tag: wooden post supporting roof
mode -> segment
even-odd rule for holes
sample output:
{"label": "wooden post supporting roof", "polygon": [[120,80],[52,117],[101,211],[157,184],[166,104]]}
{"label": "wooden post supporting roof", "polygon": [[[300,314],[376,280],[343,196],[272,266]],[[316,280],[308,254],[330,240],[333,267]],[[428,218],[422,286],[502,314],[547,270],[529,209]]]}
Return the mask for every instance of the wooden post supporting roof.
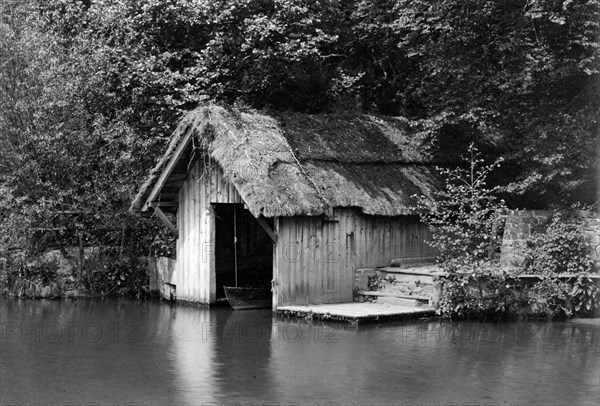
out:
{"label": "wooden post supporting roof", "polygon": [[158,205],[152,205],[153,208],[155,213],[161,220],[170,230],[174,235],[177,239],[178,237],[178,229],[172,223],[162,210],[160,208]]}
{"label": "wooden post supporting roof", "polygon": [[268,224],[262,215],[260,215],[260,216],[256,218],[258,222],[267,233],[272,240],[275,245],[277,242],[277,236],[275,233]]}

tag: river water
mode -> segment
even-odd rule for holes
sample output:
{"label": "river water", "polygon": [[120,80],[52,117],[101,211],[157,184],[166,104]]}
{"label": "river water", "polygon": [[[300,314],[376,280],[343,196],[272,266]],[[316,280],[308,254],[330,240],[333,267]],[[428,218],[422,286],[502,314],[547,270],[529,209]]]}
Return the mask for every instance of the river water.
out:
{"label": "river water", "polygon": [[234,311],[224,308],[208,310],[156,302],[119,300],[27,301],[0,299],[0,405],[330,405],[366,404],[371,405],[600,405],[600,329],[597,324],[568,322],[530,322],[490,323],[441,321],[437,319],[358,326],[292,319],[274,318],[269,310]]}

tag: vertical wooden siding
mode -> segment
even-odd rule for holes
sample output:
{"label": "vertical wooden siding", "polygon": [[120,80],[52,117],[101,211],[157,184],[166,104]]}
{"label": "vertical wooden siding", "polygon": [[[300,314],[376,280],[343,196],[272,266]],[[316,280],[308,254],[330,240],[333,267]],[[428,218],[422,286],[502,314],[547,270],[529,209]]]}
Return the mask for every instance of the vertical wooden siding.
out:
{"label": "vertical wooden siding", "polygon": [[[274,293],[275,305],[330,303],[351,301],[355,268],[386,266],[392,258],[412,258],[433,256],[433,251],[423,243],[429,236],[428,230],[413,217],[387,217],[362,215],[357,209],[335,209],[333,221],[325,221],[320,217],[301,216],[275,219],[275,230],[279,237],[273,260],[273,275],[278,285]],[[179,193],[178,228],[176,282],[178,299],[207,304],[215,301],[216,281],[214,262],[214,215],[210,203],[244,203],[234,186],[224,180],[221,169],[211,161],[206,168],[202,161],[196,161]]]}
{"label": "vertical wooden siding", "polygon": [[325,221],[319,217],[300,216],[291,218],[278,218],[278,242],[274,255],[274,276],[278,282],[277,297],[277,305],[331,303],[352,301],[354,268],[385,266],[394,258],[423,258],[433,256],[433,251],[424,243],[430,236],[428,229],[414,217],[409,216],[395,217],[371,216],[362,215],[357,209],[335,209],[333,221]]}
{"label": "vertical wooden siding", "polygon": [[216,291],[216,280],[214,264],[214,215],[210,203],[243,203],[242,198],[233,186],[223,178],[222,172],[214,162],[205,163],[197,159],[190,171],[188,177],[179,192],[179,203],[177,219],[179,234],[179,238],[177,242],[177,262],[176,275],[177,296],[179,300],[208,304],[215,301]]}

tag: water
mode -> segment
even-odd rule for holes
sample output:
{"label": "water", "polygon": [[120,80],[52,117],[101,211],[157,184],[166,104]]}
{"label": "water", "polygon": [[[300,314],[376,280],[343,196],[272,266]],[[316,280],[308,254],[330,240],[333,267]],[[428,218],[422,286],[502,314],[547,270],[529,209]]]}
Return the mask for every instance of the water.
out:
{"label": "water", "polygon": [[492,323],[429,321],[403,322],[353,327],[349,325],[274,318],[269,310],[235,312],[228,309],[206,310],[163,303],[119,300],[21,301],[0,299],[0,405],[263,405],[409,404],[414,405],[596,405],[600,404],[600,329],[598,325],[567,322],[547,322]]}

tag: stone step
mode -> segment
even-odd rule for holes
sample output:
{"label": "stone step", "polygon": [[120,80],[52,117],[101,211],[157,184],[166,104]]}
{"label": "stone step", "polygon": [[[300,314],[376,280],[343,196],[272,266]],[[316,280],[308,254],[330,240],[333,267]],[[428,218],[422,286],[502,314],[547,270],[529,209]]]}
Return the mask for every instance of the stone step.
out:
{"label": "stone step", "polygon": [[408,268],[386,267],[376,269],[384,275],[390,275],[395,277],[397,281],[404,282],[419,282],[432,284],[439,270],[438,266],[432,265],[433,266],[428,266]]}
{"label": "stone step", "polygon": [[368,299],[374,303],[391,305],[415,307],[429,307],[430,301],[428,297],[422,296],[403,294],[392,292],[370,291],[363,291],[358,293],[363,299],[364,302]]}
{"label": "stone step", "polygon": [[423,300],[419,300],[415,298],[410,298],[398,297],[391,295],[360,295],[364,299],[358,301],[363,302],[368,302],[375,303],[398,306],[417,307],[429,307],[429,300],[425,299]]}
{"label": "stone step", "polygon": [[400,306],[426,308],[434,308],[427,302],[412,299],[408,299],[392,297],[383,296],[375,298],[375,303]]}
{"label": "stone step", "polygon": [[387,297],[394,298],[405,299],[423,302],[428,302],[429,298],[426,296],[413,295],[403,294],[393,292],[371,291],[359,291],[359,295],[374,297]]}
{"label": "stone step", "polygon": [[433,290],[433,284],[429,283],[418,282],[410,282],[400,281],[394,280],[393,282],[389,281],[386,281],[377,288],[371,289],[361,289],[364,291],[376,291],[400,295],[421,296],[428,297]]}
{"label": "stone step", "polygon": [[427,257],[405,258],[396,258],[391,260],[388,266],[390,267],[403,268],[407,268],[421,266],[433,265],[435,262],[435,257],[433,256],[431,257]]}

